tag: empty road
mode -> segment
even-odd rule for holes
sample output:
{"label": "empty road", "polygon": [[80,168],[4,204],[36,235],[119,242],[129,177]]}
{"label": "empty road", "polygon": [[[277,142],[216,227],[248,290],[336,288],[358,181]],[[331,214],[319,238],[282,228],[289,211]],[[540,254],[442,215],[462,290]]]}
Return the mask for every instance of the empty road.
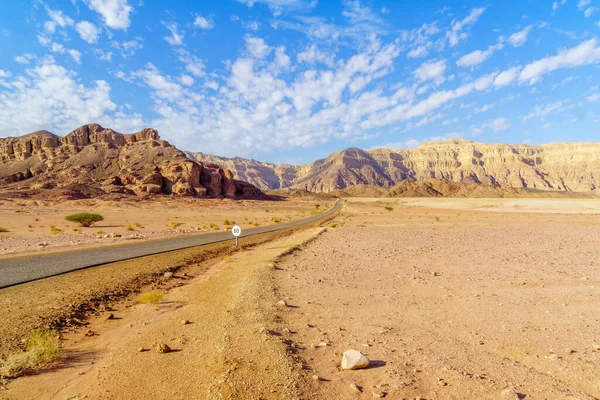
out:
{"label": "empty road", "polygon": [[[83,250],[10,259],[0,261],[0,289],[81,269],[145,256],[230,240],[233,244],[235,239],[230,232],[222,232],[218,233],[198,235],[133,243],[103,248]],[[340,201],[339,199],[331,209],[324,213],[300,220],[278,225],[248,229],[242,232],[240,238],[297,227],[311,223],[333,214],[339,209]]]}

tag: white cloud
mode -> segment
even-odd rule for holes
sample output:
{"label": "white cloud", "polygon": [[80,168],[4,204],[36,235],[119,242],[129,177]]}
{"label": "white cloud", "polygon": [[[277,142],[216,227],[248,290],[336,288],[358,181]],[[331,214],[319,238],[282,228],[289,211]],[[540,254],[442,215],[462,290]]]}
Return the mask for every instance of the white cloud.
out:
{"label": "white cloud", "polygon": [[496,76],[494,80],[494,85],[497,87],[502,87],[514,82],[518,75],[521,68],[519,67],[514,67],[507,70],[503,71]]}
{"label": "white cloud", "polygon": [[548,122],[549,123],[545,123],[543,126],[544,129],[546,129],[550,128],[552,124]]}
{"label": "white cloud", "polygon": [[94,24],[87,21],[81,21],[76,24],[76,29],[80,36],[83,40],[90,44],[96,43],[100,34],[100,30]]}
{"label": "white cloud", "polygon": [[600,99],[600,94],[596,93],[593,94],[585,98],[590,102],[595,102]]}
{"label": "white cloud", "polygon": [[594,64],[600,62],[600,49],[597,45],[597,39],[593,38],[583,42],[578,45],[567,50],[563,49],[559,51],[557,55],[544,58],[526,65],[520,73],[518,79],[522,82],[527,82],[531,84],[535,83],[544,75],[558,69],[565,68],[572,68],[585,65]]}
{"label": "white cloud", "polygon": [[407,57],[410,58],[419,58],[427,56],[428,53],[431,46],[431,42],[428,42],[428,44],[418,46],[414,48],[407,53]]}
{"label": "white cloud", "polygon": [[182,74],[181,76],[180,74],[179,81],[185,86],[190,86],[194,84],[194,78],[188,75],[184,74]]}
{"label": "white cloud", "polygon": [[214,21],[208,19],[202,16],[199,15],[195,17],[194,23],[194,27],[202,29],[209,30],[215,27]]}
{"label": "white cloud", "polygon": [[572,106],[563,101],[560,101],[553,103],[542,106],[536,105],[533,111],[524,117],[523,118],[523,123],[532,118],[543,118],[550,114],[555,114],[563,111],[567,109],[572,108]]}
{"label": "white cloud", "polygon": [[7,78],[11,76],[11,73],[7,71],[1,70],[0,71],[0,78]]}
{"label": "white cloud", "polygon": [[446,37],[450,45],[451,46],[455,46],[462,40],[466,39],[469,35],[465,32],[462,31],[466,26],[474,24],[484,12],[486,8],[475,8],[471,10],[469,15],[463,19],[458,21],[453,21],[452,25],[450,30],[446,32]]}
{"label": "white cloud", "polygon": [[442,84],[445,80],[444,74],[446,70],[445,60],[439,60],[437,61],[429,61],[424,63],[412,72],[418,80],[423,81],[432,80],[436,84]]}
{"label": "white cloud", "polygon": [[505,118],[501,117],[488,122],[487,125],[488,126],[495,132],[499,132],[507,129],[511,126],[509,121]]}
{"label": "white cloud", "polygon": [[312,44],[303,51],[297,54],[297,61],[301,63],[313,64],[317,63],[321,63],[331,67],[333,67],[335,57],[335,53],[328,53],[321,51],[317,48],[316,44]]}
{"label": "white cloud", "polygon": [[558,9],[558,3],[556,0],[554,3],[553,1],[552,8],[553,11]]}
{"label": "white cloud", "polygon": [[508,39],[509,43],[514,47],[518,47],[522,46],[526,42],[528,34],[532,28],[534,26],[530,25],[522,30],[511,35]]}
{"label": "white cloud", "polygon": [[171,45],[174,46],[179,46],[183,44],[184,34],[186,32],[179,31],[177,23],[169,23],[163,22],[163,25],[170,31],[171,35],[162,37]]}
{"label": "white cloud", "polygon": [[476,66],[480,64],[488,58],[496,51],[502,49],[503,47],[502,43],[498,43],[498,44],[490,46],[484,51],[480,50],[476,50],[470,53],[463,56],[457,61],[457,65],[463,67],[472,67]]}
{"label": "white cloud", "polygon": [[81,53],[77,50],[73,49],[69,49],[71,50],[68,50],[69,55],[71,56],[76,63],[80,63],[81,59]]}
{"label": "white cloud", "polygon": [[598,7],[588,7],[584,12],[584,17],[588,18],[595,14],[598,10]]}
{"label": "white cloud", "polygon": [[96,55],[98,59],[110,62],[112,57],[113,52],[106,52],[100,49],[95,49],[94,52]]}
{"label": "white cloud", "polygon": [[109,114],[117,108],[110,98],[110,87],[107,82],[100,80],[92,82],[89,86],[78,80],[76,74],[51,62],[41,64],[26,71],[27,75],[26,79],[15,78],[14,82],[9,82],[14,89],[10,92],[3,92],[0,96],[0,136],[10,136],[21,135],[42,129],[52,130],[61,133],[69,132],[75,127],[95,121],[100,121],[112,122]]}
{"label": "white cloud", "polygon": [[252,7],[256,4],[262,4],[267,5],[275,16],[281,16],[285,12],[302,11],[306,11],[310,10],[316,6],[318,0],[235,0],[237,1],[248,6],[248,7]]}
{"label": "white cloud", "polygon": [[112,41],[111,46],[114,48],[119,50],[124,58],[130,57],[134,55],[136,50],[139,50],[143,48],[143,44],[141,43],[140,39],[136,39],[128,41],[120,42],[116,41]]}
{"label": "white cloud", "polygon": [[24,53],[24,54],[17,56],[14,59],[17,63],[22,64],[28,64],[37,57],[34,54],[30,53]]}
{"label": "white cloud", "polygon": [[253,57],[258,59],[266,57],[272,50],[272,47],[266,44],[262,38],[252,37],[251,36],[245,38],[247,50]]}
{"label": "white cloud", "polygon": [[179,55],[177,59],[185,64],[185,69],[195,77],[201,77],[205,75],[205,71],[204,70],[205,66],[204,62],[195,56],[191,55],[185,50],[179,48],[178,53]]}
{"label": "white cloud", "polygon": [[83,0],[91,10],[95,11],[100,14],[105,24],[109,27],[113,29],[127,30],[131,24],[130,15],[133,10],[133,6],[129,5],[128,0]]}
{"label": "white cloud", "polygon": [[591,0],[579,0],[578,4],[577,6],[579,10],[582,10],[591,3]]}
{"label": "white cloud", "polygon": [[53,10],[47,7],[46,6],[46,10],[52,21],[58,25],[63,28],[67,26],[73,25],[74,21],[69,17],[64,14],[61,10]]}

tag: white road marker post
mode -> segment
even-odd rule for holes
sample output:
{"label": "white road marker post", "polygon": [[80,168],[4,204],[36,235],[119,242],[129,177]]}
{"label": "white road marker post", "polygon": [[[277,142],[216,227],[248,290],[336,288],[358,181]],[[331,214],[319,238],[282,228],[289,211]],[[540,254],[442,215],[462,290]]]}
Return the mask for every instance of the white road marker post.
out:
{"label": "white road marker post", "polygon": [[233,227],[231,233],[235,236],[236,240],[236,248],[238,245],[238,239],[241,234],[242,231],[240,227],[236,225],[234,226]]}

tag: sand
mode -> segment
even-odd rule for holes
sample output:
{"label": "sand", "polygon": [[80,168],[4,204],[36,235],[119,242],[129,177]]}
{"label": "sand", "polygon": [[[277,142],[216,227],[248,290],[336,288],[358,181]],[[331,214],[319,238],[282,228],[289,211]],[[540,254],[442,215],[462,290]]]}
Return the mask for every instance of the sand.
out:
{"label": "sand", "polygon": [[[596,314],[600,304],[600,263],[597,251],[600,228],[599,203],[574,200],[540,200],[350,199],[339,215],[318,238],[290,252],[297,244],[313,237],[315,232],[275,241],[239,254],[201,270],[179,287],[166,292],[165,301],[157,306],[125,305],[116,307],[117,321],[105,321],[102,315],[89,321],[91,326],[63,334],[67,360],[43,372],[10,382],[0,398],[67,398],[75,395],[93,398],[141,398],[151,392],[156,399],[185,398],[346,399],[382,397],[393,399],[498,399],[502,391],[509,387],[526,399],[591,399],[600,397],[600,320]],[[354,348],[371,358],[371,367],[361,371],[340,371],[341,353]],[[138,353],[136,349],[162,341],[173,343],[174,354]],[[85,328],[97,331],[99,336],[84,337]],[[184,317],[193,322],[189,327],[179,324]]]}

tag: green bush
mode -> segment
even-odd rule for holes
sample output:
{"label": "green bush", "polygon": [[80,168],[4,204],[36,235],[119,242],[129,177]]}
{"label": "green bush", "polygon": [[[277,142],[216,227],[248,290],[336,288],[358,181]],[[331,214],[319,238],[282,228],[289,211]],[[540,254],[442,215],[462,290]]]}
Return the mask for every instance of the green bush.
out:
{"label": "green bush", "polygon": [[97,222],[104,220],[102,216],[98,214],[86,213],[78,213],[76,214],[70,215],[64,218],[68,221],[80,223],[82,227],[88,227],[92,225]]}

